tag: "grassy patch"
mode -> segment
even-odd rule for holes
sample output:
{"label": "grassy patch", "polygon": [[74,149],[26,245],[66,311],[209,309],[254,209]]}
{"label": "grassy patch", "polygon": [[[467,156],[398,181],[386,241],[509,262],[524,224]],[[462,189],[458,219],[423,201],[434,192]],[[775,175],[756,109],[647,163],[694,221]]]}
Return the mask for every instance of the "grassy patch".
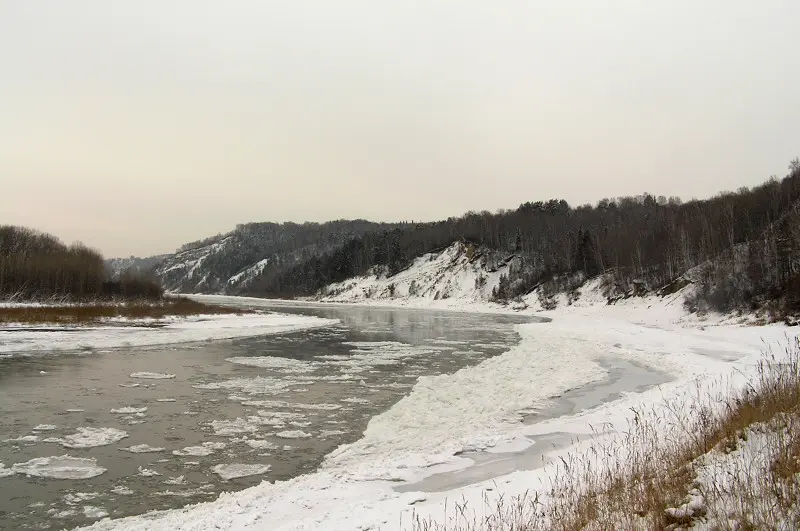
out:
{"label": "grassy patch", "polygon": [[689,399],[676,400],[649,411],[635,411],[632,420],[620,439],[595,438],[589,451],[562,458],[549,480],[549,491],[506,500],[495,507],[481,507],[481,515],[456,504],[455,514],[444,522],[416,519],[411,527],[418,531],[438,530],[443,531],[503,530],[526,531],[553,530],[649,530],[684,529],[696,526],[711,530],[800,529],[800,345],[795,341],[782,357],[766,355],[759,365],[757,376],[742,390],[722,392],[699,390]]}
{"label": "grassy patch", "polygon": [[98,324],[105,320],[113,318],[133,319],[177,317],[205,314],[235,314],[252,313],[244,310],[202,303],[183,297],[168,297],[157,301],[148,301],[102,302],[84,304],[0,307],[0,324],[20,323],[25,324]]}

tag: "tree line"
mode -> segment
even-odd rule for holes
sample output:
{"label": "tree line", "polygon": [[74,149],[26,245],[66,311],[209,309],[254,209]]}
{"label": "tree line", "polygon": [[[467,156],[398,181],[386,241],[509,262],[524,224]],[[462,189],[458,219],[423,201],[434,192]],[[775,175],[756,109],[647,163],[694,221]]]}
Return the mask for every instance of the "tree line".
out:
{"label": "tree line", "polygon": [[439,222],[410,224],[357,236],[341,246],[286,268],[268,269],[248,287],[248,294],[285,297],[312,294],[329,283],[341,281],[380,268],[391,274],[408,266],[415,257],[446,247],[459,239],[489,250],[496,261],[516,256],[515,265],[504,280],[501,299],[510,299],[526,293],[551,278],[580,272],[589,277],[602,273],[612,274],[622,285],[638,280],[652,286],[665,286],[687,271],[712,259],[728,254],[734,262],[736,252],[746,243],[748,263],[736,267],[750,271],[748,280],[753,292],[740,296],[753,298],[785,285],[796,273],[800,243],[792,239],[797,227],[796,207],[800,194],[800,163],[796,160],[790,163],[789,174],[781,180],[773,177],[759,186],[721,193],[709,199],[687,201],[644,193],[639,196],[601,199],[597,204],[574,207],[559,199],[523,203],[515,210],[471,212]]}
{"label": "tree line", "polygon": [[55,298],[66,298],[76,300],[86,300],[119,297],[130,298],[160,298],[163,292],[157,280],[151,276],[124,273],[117,279],[113,280],[108,277],[102,254],[80,243],[66,245],[54,236],[24,227],[0,225],[0,298],[7,300],[37,300]]}

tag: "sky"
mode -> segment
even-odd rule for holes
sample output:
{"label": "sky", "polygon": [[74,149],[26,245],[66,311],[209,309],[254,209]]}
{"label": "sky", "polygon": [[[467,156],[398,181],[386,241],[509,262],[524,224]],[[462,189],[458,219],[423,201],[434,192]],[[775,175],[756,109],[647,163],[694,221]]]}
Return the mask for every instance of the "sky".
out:
{"label": "sky", "polygon": [[382,220],[435,220],[472,211],[514,208],[523,202],[563,197],[573,205],[642,192],[700,198],[786,175],[788,162],[800,154],[800,3],[795,0],[548,1],[340,0],[225,0],[140,0],[132,3],[101,0],[2,0],[0,8],[0,224],[24,225],[55,234],[66,242],[81,241],[112,257],[170,252],[183,243],[233,229],[237,223],[256,221],[321,221],[343,218]]}

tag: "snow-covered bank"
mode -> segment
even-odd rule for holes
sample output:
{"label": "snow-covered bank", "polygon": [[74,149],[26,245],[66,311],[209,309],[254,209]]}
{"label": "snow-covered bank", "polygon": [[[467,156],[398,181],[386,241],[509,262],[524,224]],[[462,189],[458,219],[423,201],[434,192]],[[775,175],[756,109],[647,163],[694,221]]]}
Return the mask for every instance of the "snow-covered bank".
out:
{"label": "snow-covered bank", "polygon": [[130,326],[137,321],[127,321],[125,326],[118,325],[90,326],[26,326],[0,327],[0,353],[24,353],[103,349],[134,346],[146,346],[227,339],[284,333],[336,324],[335,320],[306,316],[271,313],[257,313],[241,315],[206,315],[160,320],[157,327],[147,321],[140,326]]}
{"label": "snow-covered bank", "polygon": [[[577,303],[546,313],[553,322],[518,325],[522,343],[511,351],[450,375],[420,379],[410,394],[370,421],[363,438],[330,454],[317,472],[281,482],[267,483],[235,493],[225,494],[215,501],[168,512],[97,523],[91,529],[204,529],[210,527],[226,529],[409,529],[412,513],[443,520],[447,500],[468,500],[471,507],[484,508],[484,497],[511,496],[544,487],[550,467],[522,470],[447,492],[414,492],[415,480],[471,465],[471,460],[453,454],[494,445],[492,452],[523,452],[558,434],[564,434],[566,447],[541,452],[545,457],[577,450],[592,433],[624,429],[634,406],[657,408],[666,397],[682,396],[695,391],[695,377],[715,382],[735,371],[748,374],[766,344],[780,346],[791,331],[783,326],[745,327],[722,324],[703,327],[684,313],[680,301],[655,297],[629,300],[608,307],[605,300],[593,302],[592,290],[587,288]],[[671,382],[641,394],[628,394],[592,410],[528,425],[519,422],[522,416],[548,407],[550,399],[568,390],[606,377],[606,371],[598,360],[619,358],[661,370],[674,378]],[[508,312],[512,309],[476,300],[426,300],[409,298],[364,302],[368,304],[411,306],[466,311]],[[398,480],[404,481],[404,492],[397,492]],[[534,313],[531,308],[518,313]]]}

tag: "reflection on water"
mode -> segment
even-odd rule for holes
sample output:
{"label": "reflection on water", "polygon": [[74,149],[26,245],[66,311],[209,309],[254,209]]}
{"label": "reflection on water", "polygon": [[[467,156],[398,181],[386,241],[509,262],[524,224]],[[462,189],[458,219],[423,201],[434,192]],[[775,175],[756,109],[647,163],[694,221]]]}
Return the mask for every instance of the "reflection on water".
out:
{"label": "reflection on water", "polygon": [[[512,325],[529,320],[516,317],[370,308],[293,306],[280,303],[278,311],[339,318],[340,326],[288,334],[209,343],[0,359],[0,528],[35,529],[63,528],[86,524],[106,513],[118,517],[211,499],[221,492],[243,488],[265,481],[282,480],[315,470],[324,456],[341,444],[358,440],[371,417],[387,409],[409,391],[420,375],[449,373],[505,351],[518,340]],[[173,374],[175,378],[130,377],[138,373]],[[52,459],[66,455],[74,459]]]}

